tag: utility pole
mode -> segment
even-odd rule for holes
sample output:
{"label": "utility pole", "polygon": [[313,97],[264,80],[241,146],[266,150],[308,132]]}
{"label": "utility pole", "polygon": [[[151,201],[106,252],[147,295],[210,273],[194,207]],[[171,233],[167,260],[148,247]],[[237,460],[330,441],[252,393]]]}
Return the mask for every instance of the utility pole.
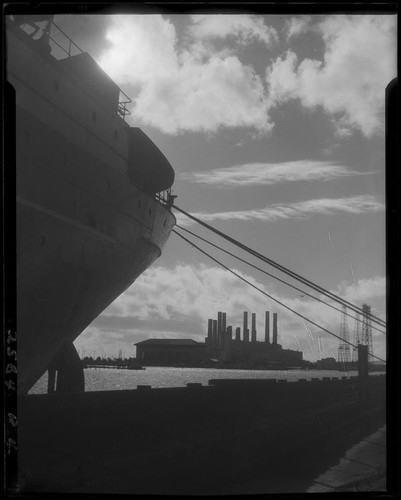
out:
{"label": "utility pole", "polygon": [[372,331],[371,320],[371,307],[367,304],[363,304],[362,308],[363,312],[362,336],[361,343],[367,346],[368,350],[368,358],[373,355]]}
{"label": "utility pole", "polygon": [[358,346],[361,342],[360,321],[360,316],[358,313],[355,319],[354,332],[354,342],[352,361],[357,362],[358,360]]}

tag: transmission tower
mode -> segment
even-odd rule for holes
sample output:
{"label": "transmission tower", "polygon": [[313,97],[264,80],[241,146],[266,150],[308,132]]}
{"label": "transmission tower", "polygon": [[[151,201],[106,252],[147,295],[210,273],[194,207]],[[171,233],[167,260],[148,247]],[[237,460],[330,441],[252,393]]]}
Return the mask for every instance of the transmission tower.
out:
{"label": "transmission tower", "polygon": [[352,355],[352,361],[356,362],[357,360],[358,362],[358,346],[361,342],[360,320],[360,315],[358,313],[355,319],[354,330],[354,342],[353,340],[354,345]]}
{"label": "transmission tower", "polygon": [[371,318],[371,307],[367,304],[362,304],[363,316],[362,333],[361,344],[368,346],[368,357],[373,355],[372,333]]}
{"label": "transmission tower", "polygon": [[340,332],[340,336],[341,338],[338,350],[338,362],[345,364],[345,363],[349,363],[351,359],[350,346],[348,343],[349,339],[348,328],[346,316],[346,308],[347,307],[343,306],[342,311],[341,323]]}

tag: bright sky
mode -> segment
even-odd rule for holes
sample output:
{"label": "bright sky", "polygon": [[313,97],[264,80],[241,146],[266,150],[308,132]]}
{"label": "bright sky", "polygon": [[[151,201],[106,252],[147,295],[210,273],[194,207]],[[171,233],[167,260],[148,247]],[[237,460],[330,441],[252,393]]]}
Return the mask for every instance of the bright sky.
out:
{"label": "bright sky", "polygon": [[[396,16],[362,15],[298,16],[264,15],[125,15],[56,16],[55,22],[94,58],[133,100],[130,124],[141,127],[167,156],[177,174],[174,189],[177,205],[290,269],[358,305],[371,304],[373,313],[385,320],[385,215],[384,94],[386,85],[396,76]],[[232,275],[172,234],[161,257],[81,334],[74,344],[88,354],[117,356],[120,347],[126,356],[135,355],[134,343],[149,338],[191,338],[202,341],[207,331],[207,320],[221,311],[227,312],[227,324],[241,327],[243,310],[257,314],[258,339],[264,338],[264,310],[279,313],[279,341],[285,348],[302,349],[307,360],[337,355],[339,341],[301,320]],[[338,334],[342,315],[238,261],[198,242],[207,251],[279,300]],[[179,215],[178,223],[234,252],[232,248]],[[374,354],[385,358],[385,335],[373,331]],[[354,334],[354,320],[347,319],[351,342]],[[267,272],[279,274],[265,265]]]}

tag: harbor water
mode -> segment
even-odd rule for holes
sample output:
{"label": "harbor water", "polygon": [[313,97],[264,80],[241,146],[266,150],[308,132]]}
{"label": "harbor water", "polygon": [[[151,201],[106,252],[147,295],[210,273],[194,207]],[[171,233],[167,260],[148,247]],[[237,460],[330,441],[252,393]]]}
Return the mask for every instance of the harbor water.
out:
{"label": "harbor water", "polygon": [[[147,367],[143,370],[134,370],[111,368],[95,368],[85,369],[85,391],[127,390],[136,389],[138,385],[147,385],[153,388],[183,387],[190,383],[200,383],[207,386],[210,379],[224,378],[241,379],[285,379],[289,381],[296,381],[300,379],[322,378],[327,377],[334,378],[348,377],[357,375],[357,371],[319,370],[303,370],[299,369],[285,370],[252,370],[201,368],[155,367]],[[42,394],[47,392],[47,373],[30,389],[29,394]]]}

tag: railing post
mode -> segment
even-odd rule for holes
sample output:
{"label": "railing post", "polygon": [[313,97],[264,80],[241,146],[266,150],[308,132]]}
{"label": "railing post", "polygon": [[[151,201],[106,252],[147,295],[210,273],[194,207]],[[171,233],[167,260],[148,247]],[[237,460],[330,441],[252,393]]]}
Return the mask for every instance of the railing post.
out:
{"label": "railing post", "polygon": [[359,380],[366,380],[368,376],[368,345],[358,344],[358,374]]}

